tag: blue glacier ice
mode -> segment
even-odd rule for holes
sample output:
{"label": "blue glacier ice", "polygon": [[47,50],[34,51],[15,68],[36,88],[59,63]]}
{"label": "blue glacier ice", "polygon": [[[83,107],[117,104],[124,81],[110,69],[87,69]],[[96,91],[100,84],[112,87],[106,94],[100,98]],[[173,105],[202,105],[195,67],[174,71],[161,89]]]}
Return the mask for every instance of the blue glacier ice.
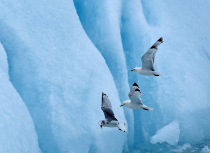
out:
{"label": "blue glacier ice", "polygon": [[[73,1],[67,1],[62,3],[57,1],[51,2],[54,5],[49,5],[47,1],[43,2],[23,2],[13,3],[7,1],[1,2],[2,20],[0,28],[2,33],[0,38],[8,57],[9,67],[9,75],[12,83],[28,108],[35,125],[37,134],[39,138],[39,147],[44,152],[87,152],[92,149],[102,152],[108,147],[113,152],[117,152],[122,151],[127,134],[115,129],[107,129],[101,130],[97,122],[105,117],[101,109],[101,91],[105,92],[113,102],[113,108],[117,118],[121,122],[126,122],[123,110],[119,108],[120,102],[117,90],[110,71],[103,58],[87,36],[82,27],[74,7]],[[17,11],[11,12],[11,8]],[[118,138],[116,144],[114,138]]]}
{"label": "blue glacier ice", "polygon": [[[86,1],[80,0],[74,0],[74,3],[77,10],[78,15],[83,27],[87,34],[90,39],[98,50],[103,56],[110,70],[116,85],[121,102],[128,98],[127,97],[129,90],[128,78],[128,74],[126,64],[126,60],[121,39],[121,32],[120,28],[121,24],[121,0],[111,1],[113,0],[104,1],[84,0]],[[133,115],[132,111],[128,109],[124,109],[126,118],[128,122],[128,144],[133,143],[133,132],[134,126]]]}
{"label": "blue glacier ice", "polygon": [[153,144],[166,142],[171,145],[176,145],[179,139],[180,131],[179,126],[179,122],[175,120],[176,121],[174,121],[157,131],[157,133],[151,138],[150,142]]}
{"label": "blue glacier ice", "polygon": [[35,127],[33,121],[25,104],[16,90],[12,85],[12,84],[9,80],[8,73],[8,69],[7,56],[3,47],[1,43],[0,44],[0,79],[1,77],[0,84],[0,100],[1,104],[0,109],[1,109],[0,114],[0,148],[0,152],[17,152],[28,153],[26,152],[36,153],[41,152],[39,147],[37,133],[36,135]]}
{"label": "blue glacier ice", "polygon": [[[210,147],[210,115],[209,111],[210,105],[209,101],[210,97],[210,53],[208,45],[210,41],[209,30],[210,19],[209,15],[210,1],[185,1],[141,0],[104,0],[100,1],[92,0],[64,0],[22,1],[0,0],[0,68],[1,82],[0,86],[1,114],[1,125],[0,152],[41,152],[46,153],[73,152],[77,153],[92,152],[202,152],[208,152]],[[160,45],[156,55],[155,68],[165,76],[163,77],[145,77],[129,71],[137,66],[141,66],[141,57],[159,37],[163,37],[164,43]],[[105,118],[101,109],[101,92],[106,93],[111,101],[117,119],[121,122],[126,122],[129,130],[125,133],[115,128],[100,128],[97,122]],[[139,84],[142,94],[141,98],[143,103],[154,108],[152,112],[133,110],[119,107],[122,102],[128,99],[127,95],[134,81]],[[177,131],[170,135],[173,130]]]}

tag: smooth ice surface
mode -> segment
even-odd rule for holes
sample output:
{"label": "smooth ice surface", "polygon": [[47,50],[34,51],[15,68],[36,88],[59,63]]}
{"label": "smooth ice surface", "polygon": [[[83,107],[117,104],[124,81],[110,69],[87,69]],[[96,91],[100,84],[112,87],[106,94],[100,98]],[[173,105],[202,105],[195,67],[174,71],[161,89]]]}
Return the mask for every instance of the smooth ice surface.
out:
{"label": "smooth ice surface", "polygon": [[8,68],[7,57],[3,47],[1,43],[0,46],[0,99],[0,117],[0,152],[5,153],[10,153],[14,152],[19,153],[36,153],[40,152],[39,146],[38,143],[38,139],[32,119],[27,108],[19,95],[16,90],[12,85],[8,77]]}
{"label": "smooth ice surface", "polygon": [[174,121],[162,128],[157,131],[156,135],[153,136],[150,141],[153,144],[155,144],[159,142],[160,143],[166,142],[170,144],[171,145],[176,145],[179,139],[180,131],[179,126],[179,122],[175,120],[176,121]]}

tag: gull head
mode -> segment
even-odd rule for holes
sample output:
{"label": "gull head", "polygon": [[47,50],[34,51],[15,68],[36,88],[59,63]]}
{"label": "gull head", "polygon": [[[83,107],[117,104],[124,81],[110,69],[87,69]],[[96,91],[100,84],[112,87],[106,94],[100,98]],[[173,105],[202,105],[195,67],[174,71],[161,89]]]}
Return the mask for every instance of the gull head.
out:
{"label": "gull head", "polygon": [[141,67],[136,67],[130,71],[134,71],[137,72],[141,70]]}
{"label": "gull head", "polygon": [[129,103],[130,103],[130,100],[127,100],[123,102],[120,106],[120,107],[125,106]]}
{"label": "gull head", "polygon": [[102,120],[97,123],[100,125],[100,126],[102,130],[102,126],[105,124],[104,120]]}

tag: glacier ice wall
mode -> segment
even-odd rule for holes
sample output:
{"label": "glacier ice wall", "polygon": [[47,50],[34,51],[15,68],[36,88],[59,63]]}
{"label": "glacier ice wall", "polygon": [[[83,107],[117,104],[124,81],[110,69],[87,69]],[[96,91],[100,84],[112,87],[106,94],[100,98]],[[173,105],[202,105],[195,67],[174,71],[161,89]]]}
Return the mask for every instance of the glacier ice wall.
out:
{"label": "glacier ice wall", "polygon": [[[179,143],[193,143],[202,140],[210,139],[209,109],[210,105],[208,101],[210,84],[209,78],[210,74],[210,53],[208,47],[210,39],[208,32],[210,20],[208,12],[210,5],[208,1],[203,2],[193,1],[173,1],[119,0],[113,1],[109,0],[103,1],[84,0],[64,1],[26,1],[16,2],[9,0],[1,0],[0,5],[0,40],[6,52],[0,52],[0,67],[6,83],[4,87],[8,87],[21,97],[20,103],[24,102],[29,110],[28,121],[32,128],[31,116],[35,126],[36,132],[32,131],[33,145],[35,152],[39,150],[36,144],[36,133],[37,133],[40,147],[43,152],[121,152],[124,148],[124,152],[143,150],[148,144],[151,148],[157,146],[150,144],[150,139],[160,129],[164,127],[174,120],[178,121],[180,130]],[[104,118],[100,105],[102,90],[109,96],[118,119],[122,122],[128,121],[129,130],[127,134],[114,129],[100,129],[97,122]],[[141,57],[146,51],[159,37],[163,37],[164,41],[157,50],[155,68],[165,75],[163,77],[145,77],[129,71],[136,66],[141,66]],[[138,83],[142,92],[142,101],[147,105],[154,108],[154,112],[138,111],[132,111],[127,108],[123,110],[119,108],[120,103],[127,99],[129,88],[134,82]],[[8,76],[6,62],[6,54],[8,58],[9,70]],[[11,85],[8,78],[12,81]]]}
{"label": "glacier ice wall", "polygon": [[[106,1],[99,2],[74,0],[77,11],[84,29],[93,43],[103,55],[111,70],[113,64],[120,60],[114,56],[117,49],[119,53],[117,56],[121,57],[121,46],[123,47],[126,64],[128,72],[128,81],[131,86],[135,80],[139,84],[143,94],[142,99],[146,105],[154,107],[154,111],[149,113],[144,111],[134,111],[134,143],[133,147],[141,148],[142,144],[148,143],[151,137],[160,129],[176,119],[180,124],[180,135],[179,142],[195,142],[209,137],[208,127],[209,127],[208,109],[209,105],[208,101],[209,97],[209,77],[210,73],[209,68],[209,52],[205,45],[209,42],[208,32],[209,28],[208,23],[210,22],[207,14],[208,10],[209,2],[199,2],[183,1],[174,2],[154,1],[150,2],[143,0],[141,1],[137,0],[127,1],[125,0],[112,2]],[[162,36],[165,42],[160,46],[156,56],[156,69],[166,75],[162,78],[148,77],[129,72],[133,68],[141,65],[141,57],[154,42]],[[119,29],[121,36],[120,44],[116,37],[119,36]],[[117,67],[112,74],[116,76]],[[123,64],[121,62],[121,67],[124,68]],[[119,17],[121,21],[119,25]],[[113,52],[111,48],[115,48]],[[113,61],[112,57],[116,59]],[[118,41],[113,45],[116,40]]]}
{"label": "glacier ice wall", "polygon": [[8,68],[7,57],[4,49],[1,43],[0,44],[0,79],[1,77],[0,84],[0,99],[1,103],[0,108],[0,136],[1,134],[0,141],[0,152],[18,152],[27,153],[32,152],[36,153],[40,152],[39,146],[38,143],[38,139],[32,119],[24,103],[14,87],[12,85],[10,81],[9,82],[8,72]]}
{"label": "glacier ice wall", "polygon": [[[82,25],[84,29],[88,36],[95,46],[100,52],[105,60],[110,70],[116,85],[120,98],[121,102],[125,101],[128,97],[127,96],[129,91],[128,76],[125,56],[121,39],[121,16],[122,0],[116,0],[115,1],[109,0],[103,1],[87,0],[74,0],[75,7],[76,9]],[[128,122],[128,142],[132,144],[133,142],[133,131],[134,127],[133,116],[133,112],[128,109],[124,109],[126,118]]]}
{"label": "glacier ice wall", "polygon": [[39,143],[40,147],[43,152],[92,152],[93,150],[97,152],[118,152],[122,151],[126,138],[127,133],[123,133],[116,128],[111,129],[107,128],[101,130],[98,124],[99,120],[104,119],[104,115],[100,108],[101,106],[101,95],[102,91],[106,93],[112,102],[113,108],[117,118],[121,122],[126,122],[123,110],[119,108],[120,102],[117,90],[110,71],[101,55],[88,38],[81,25],[72,1],[39,1],[25,1],[13,3],[12,1],[0,1],[1,10],[0,21],[0,28],[1,32],[0,39],[8,56],[9,68],[9,75],[12,83],[29,109],[30,114],[33,119],[39,139]]}
{"label": "glacier ice wall", "polygon": [[1,43],[0,44],[0,64],[1,72],[2,70],[7,78],[8,80],[9,78],[8,71],[8,67],[7,56],[5,51]]}
{"label": "glacier ice wall", "polygon": [[[139,146],[138,145],[149,141],[149,137],[155,134],[155,127],[160,128],[158,123],[161,123],[159,118],[161,118],[160,112],[156,103],[156,92],[152,92],[157,89],[156,82],[156,78],[150,77],[141,76],[137,74],[129,71],[135,67],[141,66],[141,57],[150,46],[150,45],[155,42],[151,42],[151,37],[150,28],[145,18],[141,1],[136,0],[132,1],[128,1],[124,0],[123,3],[121,20],[122,24],[121,33],[123,46],[126,57],[126,61],[128,70],[129,81],[130,87],[134,81],[138,83],[140,87],[141,91],[143,95],[141,96],[144,104],[148,105],[147,106],[155,108],[155,111],[149,112],[134,110],[134,131],[135,135],[134,140],[134,148]],[[157,119],[158,114],[160,117]]]}
{"label": "glacier ice wall", "polygon": [[[210,105],[208,101],[209,97],[209,91],[210,83],[209,79],[210,73],[209,50],[206,48],[210,38],[208,33],[210,21],[207,14],[210,3],[208,2],[175,1],[171,2],[159,1],[154,1],[150,2],[142,0],[140,5],[138,1],[125,1],[125,12],[122,19],[122,40],[125,51],[132,54],[126,54],[126,60],[134,59],[134,62],[129,63],[129,68],[132,68],[136,66],[141,66],[140,58],[151,45],[161,36],[164,38],[164,43],[160,45],[156,55],[156,69],[166,75],[162,78],[160,77],[156,78],[140,76],[136,74],[130,74],[128,78],[137,79],[143,95],[141,96],[144,103],[154,107],[154,111],[149,114],[144,112],[134,111],[135,141],[134,147],[141,148],[143,143],[147,143],[157,130],[166,125],[175,119],[179,120],[180,126],[180,133],[179,142],[197,142],[205,139],[209,139],[209,132],[210,126],[209,121],[210,119],[208,110]],[[137,19],[141,17],[141,20]],[[137,122],[139,120],[142,122]]]}
{"label": "glacier ice wall", "polygon": [[178,119],[180,124],[180,142],[193,142],[201,140],[205,138],[209,138],[209,134],[208,129],[210,128],[208,110],[210,106],[208,100],[210,97],[209,93],[210,81],[209,82],[210,70],[209,52],[206,46],[210,39],[209,35],[207,33],[209,30],[209,26],[210,20],[205,12],[208,12],[209,2],[186,1],[184,2],[180,1],[176,2],[165,2],[163,3],[156,1],[152,3],[144,1],[144,6],[146,6],[145,15],[148,8],[153,15],[147,16],[148,24],[154,20],[157,21],[153,24],[151,24],[151,32],[154,36],[161,35],[165,40],[158,53],[156,64],[158,70],[165,75],[164,79],[158,79],[157,82],[158,90],[157,102],[161,110],[165,124],[171,122],[173,118]]}
{"label": "glacier ice wall", "polygon": [[129,83],[132,84],[132,80],[138,80],[142,93],[142,99],[144,103],[155,108],[150,114],[138,111],[134,111],[135,142],[133,147],[141,148],[143,143],[147,143],[157,130],[166,125],[175,119],[179,120],[180,126],[180,135],[179,142],[196,142],[205,139],[209,139],[209,134],[208,129],[210,128],[209,119],[210,121],[208,110],[210,105],[208,101],[209,97],[209,78],[210,74],[209,65],[209,52],[206,47],[210,39],[208,34],[210,21],[206,12],[208,12],[209,2],[202,2],[180,1],[176,2],[154,1],[150,2],[143,0],[141,1],[124,1],[122,17],[122,40],[125,52],[127,52],[126,57],[128,68],[131,69],[137,66],[141,66],[140,58],[153,43],[161,36],[164,38],[164,43],[160,45],[156,55],[156,69],[166,75],[162,78],[146,77],[135,74],[129,74]]}

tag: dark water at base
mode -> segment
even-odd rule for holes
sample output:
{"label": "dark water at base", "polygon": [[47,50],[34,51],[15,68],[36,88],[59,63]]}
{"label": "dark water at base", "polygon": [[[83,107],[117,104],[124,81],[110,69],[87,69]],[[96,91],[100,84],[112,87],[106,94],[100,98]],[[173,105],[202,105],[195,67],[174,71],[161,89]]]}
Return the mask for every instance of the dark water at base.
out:
{"label": "dark water at base", "polygon": [[205,139],[205,140],[194,143],[179,143],[175,146],[169,144],[165,142],[166,143],[159,144],[161,143],[153,144],[144,144],[132,146],[129,146],[128,149],[124,149],[123,153],[210,153],[210,139]]}

